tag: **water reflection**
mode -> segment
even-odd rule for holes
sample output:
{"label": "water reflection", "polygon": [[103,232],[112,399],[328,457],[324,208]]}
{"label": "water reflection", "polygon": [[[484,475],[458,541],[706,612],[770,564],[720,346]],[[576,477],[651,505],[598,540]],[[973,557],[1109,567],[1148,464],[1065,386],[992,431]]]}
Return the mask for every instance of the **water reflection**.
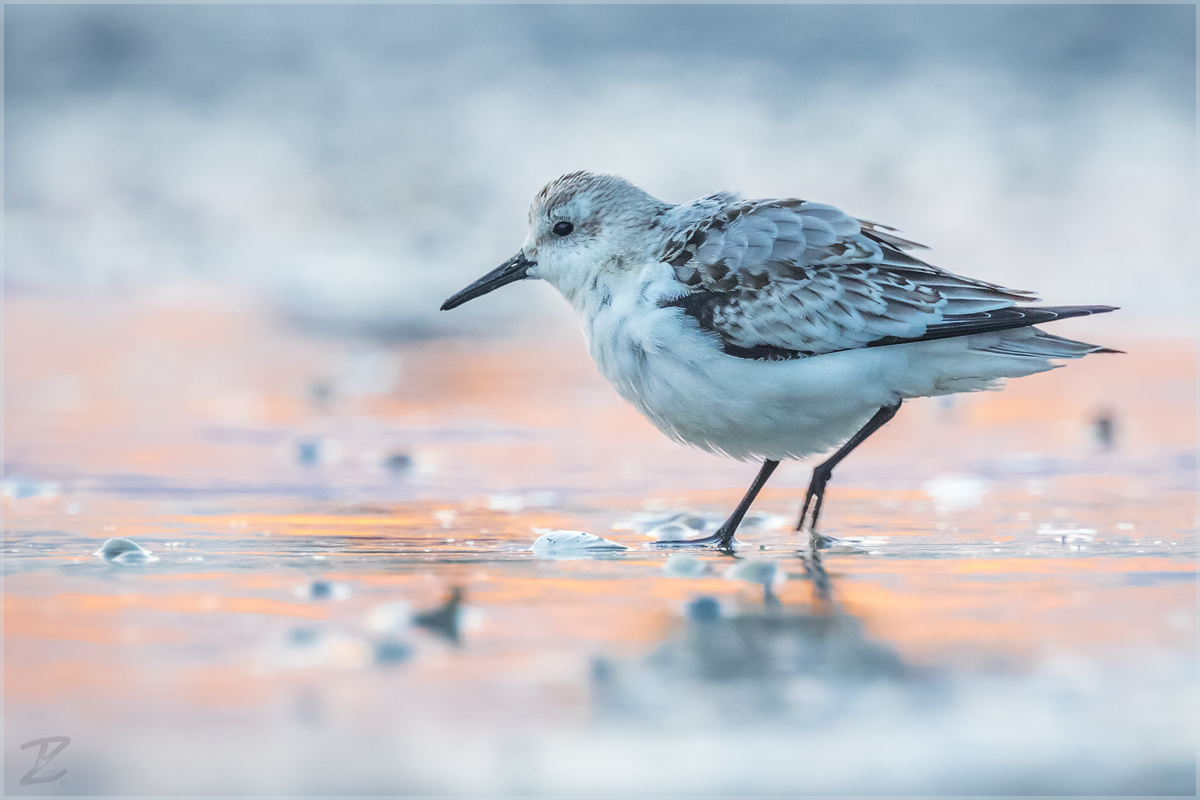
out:
{"label": "water reflection", "polygon": [[[129,309],[82,335],[72,322],[98,312],[91,307],[8,299],[6,325],[49,332],[9,359],[4,519],[5,728],[13,742],[69,735],[68,792],[122,795],[220,793],[887,793],[1192,791],[1194,787],[1195,548],[1193,432],[1178,423],[1191,412],[1193,350],[1158,342],[1161,363],[1127,359],[1090,373],[1087,363],[994,393],[921,406],[838,477],[824,592],[797,555],[794,525],[808,467],[788,464],[745,522],[736,555],[647,549],[653,539],[702,537],[740,496],[746,466],[695,455],[664,440],[609,390],[570,343],[542,337],[489,343],[421,342],[397,347],[397,381],[362,381],[364,395],[312,389],[321,376],[354,374],[356,346],[270,328],[257,316]],[[187,371],[147,390],[145,370],[119,360],[125,341],[152,341]],[[1091,409],[1119,407],[1118,446],[1099,454]],[[566,534],[584,549],[544,558],[532,548],[543,534]],[[43,404],[35,387],[55,387],[62,374],[76,375],[71,403]],[[6,754],[6,776],[28,771],[17,749]],[[136,702],[112,687],[137,685]]]}
{"label": "water reflection", "polygon": [[[330,739],[320,754],[307,755],[305,773],[274,770],[265,784],[243,775],[213,790],[300,788],[303,776],[323,775],[325,789],[562,792],[599,791],[855,792],[1186,791],[1195,785],[1187,700],[1194,692],[1189,656],[1178,642],[1193,635],[1194,572],[1169,555],[1132,556],[1154,527],[1109,542],[1098,532],[1087,544],[1125,557],[1081,555],[1076,562],[1042,556],[1020,562],[954,554],[941,539],[925,546],[942,555],[917,558],[889,541],[885,555],[826,555],[832,591],[823,595],[806,575],[789,530],[758,533],[758,545],[735,558],[709,552],[665,553],[643,548],[635,531],[613,531],[630,549],[565,560],[543,560],[529,549],[535,526],[557,511],[462,511],[471,529],[492,531],[475,542],[441,526],[430,509],[359,509],[349,513],[154,517],[152,525],[173,531],[136,537],[161,557],[155,562],[111,563],[91,555],[97,544],[77,532],[16,529],[6,537],[6,631],[9,725],[22,730],[49,712],[109,771],[75,790],[121,793],[202,786],[205,766],[257,742],[286,742],[299,730]],[[165,729],[109,702],[111,679],[136,682]],[[383,742],[390,756],[365,763],[358,778],[338,771],[344,758]],[[137,519],[129,504],[106,506],[108,520]],[[1111,647],[1133,645],[1135,658],[1114,657]],[[1062,542],[1031,530],[1031,543]],[[163,770],[143,766],[148,753]]]}
{"label": "water reflection", "polygon": [[825,718],[832,712],[836,696],[844,702],[866,683],[903,681],[913,673],[893,648],[866,635],[860,621],[843,610],[780,602],[768,589],[762,607],[727,606],[712,596],[700,596],[684,606],[684,624],[650,655],[620,662],[600,658],[594,662],[592,677],[596,714],[607,721],[653,719],[659,721],[704,718],[707,722],[752,721],[758,718],[809,720]]}
{"label": "water reflection", "polygon": [[461,587],[452,587],[450,595],[441,605],[434,609],[417,614],[413,619],[414,624],[433,632],[450,642],[456,645],[460,644],[463,591]]}

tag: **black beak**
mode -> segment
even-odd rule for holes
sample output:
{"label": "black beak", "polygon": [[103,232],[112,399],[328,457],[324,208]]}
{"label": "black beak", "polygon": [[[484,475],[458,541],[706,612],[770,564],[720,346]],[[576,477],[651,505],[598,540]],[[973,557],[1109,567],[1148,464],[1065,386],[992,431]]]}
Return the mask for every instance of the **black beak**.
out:
{"label": "black beak", "polygon": [[528,278],[529,269],[537,263],[527,260],[522,250],[518,254],[484,276],[449,298],[442,304],[440,310],[445,311],[452,309],[468,301],[486,294],[507,284]]}

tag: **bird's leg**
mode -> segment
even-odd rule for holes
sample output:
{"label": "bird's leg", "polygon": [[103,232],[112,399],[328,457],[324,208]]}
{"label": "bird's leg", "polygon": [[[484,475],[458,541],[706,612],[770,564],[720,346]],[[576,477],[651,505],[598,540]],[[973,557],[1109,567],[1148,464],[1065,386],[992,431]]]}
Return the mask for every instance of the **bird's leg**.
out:
{"label": "bird's leg", "polygon": [[898,401],[894,404],[881,407],[866,424],[827,460],[814,468],[796,531],[803,530],[810,506],[812,510],[807,551],[803,555],[805,570],[814,587],[814,597],[818,602],[827,603],[831,596],[829,576],[823,565],[819,548],[829,541],[817,532],[817,525],[823,503],[825,489],[835,467],[855,448],[895,416],[902,402]]}
{"label": "bird's leg", "polygon": [[854,449],[895,416],[901,405],[901,401],[881,407],[866,424],[827,460],[814,468],[796,531],[803,530],[810,506],[812,507],[812,515],[809,527],[809,549],[813,567],[823,572],[816,549],[826,541],[817,532],[817,524],[822,506],[825,489],[835,467]]}
{"label": "bird's leg", "polygon": [[721,526],[714,535],[717,539],[717,548],[725,551],[731,551],[735,532],[757,495],[770,477],[780,462],[773,460],[765,460],[754,481],[738,505],[730,516]]}
{"label": "bird's leg", "polygon": [[720,550],[732,553],[732,544],[735,532],[759,492],[780,462],[773,460],[765,460],[754,481],[734,511],[715,533],[702,539],[673,541],[658,541],[655,545],[670,547],[679,546],[714,545]]}

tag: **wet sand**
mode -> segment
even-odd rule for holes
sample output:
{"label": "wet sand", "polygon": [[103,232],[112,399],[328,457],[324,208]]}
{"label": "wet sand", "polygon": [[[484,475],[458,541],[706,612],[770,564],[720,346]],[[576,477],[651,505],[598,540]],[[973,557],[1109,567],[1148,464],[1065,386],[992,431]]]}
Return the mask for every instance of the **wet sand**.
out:
{"label": "wet sand", "polygon": [[[815,600],[791,532],[810,467],[785,463],[756,505],[758,525],[742,532],[738,559],[704,552],[691,561],[650,549],[636,524],[648,514],[729,511],[757,469],[671,444],[604,385],[572,327],[493,338],[390,341],[307,332],[226,297],[96,302],[11,293],[5,303],[5,790],[11,793],[757,793],[1195,793],[1195,349],[1190,341],[1113,336],[1085,320],[1066,321],[1054,330],[1128,351],[1012,382],[1005,391],[913,403],[839,469],[828,494],[823,529],[846,544],[825,559],[833,580],[833,602]],[[528,551],[542,530],[586,530],[630,547],[611,554],[545,560]],[[113,536],[135,540],[154,560],[114,564],[92,553]],[[39,773],[25,741],[64,735],[72,742]],[[19,780],[65,769],[62,779],[21,786]]]}

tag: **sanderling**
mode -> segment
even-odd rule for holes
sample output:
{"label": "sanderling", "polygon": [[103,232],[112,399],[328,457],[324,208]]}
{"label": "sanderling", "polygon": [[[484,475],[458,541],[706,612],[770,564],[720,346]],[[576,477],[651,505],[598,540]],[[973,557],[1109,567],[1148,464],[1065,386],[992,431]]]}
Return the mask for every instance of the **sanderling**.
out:
{"label": "sanderling", "polygon": [[581,315],[590,353],[610,383],[668,437],[717,454],[763,462],[755,480],[732,514],[710,538],[662,545],[709,544],[731,551],[736,528],[781,459],[801,459],[840,445],[833,455],[814,469],[796,530],[809,526],[809,555],[817,559],[817,526],[825,488],[838,462],[894,416],[904,399],[989,389],[1005,378],[1024,376],[1054,368],[1050,360],[1116,351],[1048,334],[1032,326],[1054,320],[1115,310],[1109,306],[1028,307],[1016,304],[1038,300],[1035,294],[953,274],[915,258],[910,252],[923,246],[898,236],[894,228],[850,216],[833,206],[795,199],[746,200],[725,191],[681,205],[669,205],[618,177],[576,171],[547,184],[532,201],[527,239],[514,257],[444,302],[446,311],[516,280],[540,278],[553,284]]}

